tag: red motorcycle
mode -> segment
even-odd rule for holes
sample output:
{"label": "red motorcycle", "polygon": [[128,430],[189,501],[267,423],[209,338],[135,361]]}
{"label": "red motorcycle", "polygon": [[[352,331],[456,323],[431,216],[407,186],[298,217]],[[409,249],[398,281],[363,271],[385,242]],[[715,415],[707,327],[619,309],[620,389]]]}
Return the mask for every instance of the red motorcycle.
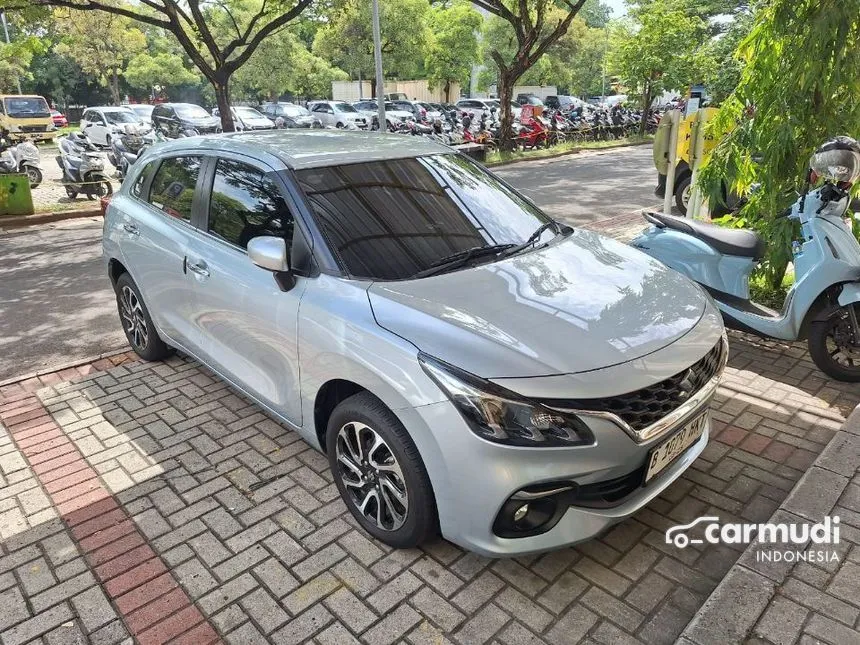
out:
{"label": "red motorcycle", "polygon": [[521,119],[522,129],[515,140],[518,146],[522,147],[523,150],[528,149],[534,149],[538,147],[548,147],[549,143],[549,129],[540,116],[533,116],[526,119]]}

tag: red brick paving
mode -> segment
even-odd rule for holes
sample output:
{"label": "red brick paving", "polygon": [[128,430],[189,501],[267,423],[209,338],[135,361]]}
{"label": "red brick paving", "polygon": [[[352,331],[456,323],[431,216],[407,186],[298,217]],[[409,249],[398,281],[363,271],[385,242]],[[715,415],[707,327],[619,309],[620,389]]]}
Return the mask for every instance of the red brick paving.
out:
{"label": "red brick paving", "polygon": [[[130,632],[141,645],[159,645],[177,641],[199,645],[221,642],[216,633],[169,572],[165,564],[148,545],[134,523],[105,488],[76,446],[57,425],[37,397],[29,393],[41,387],[86,374],[92,370],[69,369],[22,382],[16,387],[0,387],[0,418],[20,451],[28,461],[74,536],[109,597],[113,599]],[[126,361],[122,359],[99,361],[99,365],[108,368]],[[130,598],[137,598],[140,604],[129,602]]]}

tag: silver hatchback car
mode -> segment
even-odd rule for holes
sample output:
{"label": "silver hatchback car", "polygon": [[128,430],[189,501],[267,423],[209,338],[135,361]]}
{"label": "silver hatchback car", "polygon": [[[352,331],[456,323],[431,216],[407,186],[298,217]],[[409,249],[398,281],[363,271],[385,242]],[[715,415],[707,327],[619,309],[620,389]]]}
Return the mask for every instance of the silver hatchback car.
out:
{"label": "silver hatchback car", "polygon": [[107,271],[116,291],[121,322],[132,347],[145,360],[159,360],[178,348],[212,369],[328,456],[336,485],[352,514],[367,532],[393,547],[413,547],[436,533],[469,550],[494,556],[536,552],[586,540],[636,512],[670,485],[705,448],[709,431],[708,407],[728,355],[722,322],[709,297],[699,287],[636,250],[596,234],[557,223],[491,173],[447,147],[415,137],[316,130],[283,131],[186,138],[153,147],[135,165],[107,208],[103,245]]}

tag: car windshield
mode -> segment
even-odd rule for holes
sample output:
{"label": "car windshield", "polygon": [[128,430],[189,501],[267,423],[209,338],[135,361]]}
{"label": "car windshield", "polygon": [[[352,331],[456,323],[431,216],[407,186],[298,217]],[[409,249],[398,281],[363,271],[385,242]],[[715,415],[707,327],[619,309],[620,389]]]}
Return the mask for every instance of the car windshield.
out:
{"label": "car windshield", "polygon": [[234,110],[237,115],[242,118],[252,118],[256,119],[263,118],[263,115],[254,108],[246,107],[235,107]]}
{"label": "car windshield", "polygon": [[[393,106],[393,109],[404,111],[412,112],[413,108],[412,104],[405,102],[400,101],[396,101],[389,104]],[[387,103],[386,107],[389,105]]]}
{"label": "car windshield", "polygon": [[114,124],[137,123],[139,118],[129,110],[118,110],[116,111],[105,111],[104,115],[108,123]]}
{"label": "car windshield", "polygon": [[336,111],[343,112],[351,112],[353,113],[357,111],[353,106],[347,103],[334,103],[333,106]]}
{"label": "car windshield", "polygon": [[141,104],[137,105],[130,105],[129,107],[134,113],[140,117],[150,117],[155,106],[150,105],[146,105]]}
{"label": "car windshield", "polygon": [[196,119],[208,117],[211,115],[203,108],[199,106],[191,104],[186,104],[184,105],[177,105],[175,108],[177,115],[183,118],[196,118]]}
{"label": "car windshield", "polygon": [[366,101],[362,102],[358,102],[354,104],[354,107],[359,110],[365,110],[367,111],[374,110],[374,111],[378,109],[378,105],[373,102]]}
{"label": "car windshield", "polygon": [[46,117],[50,116],[50,109],[45,99],[41,97],[31,97],[17,96],[4,98],[4,104],[7,115],[11,117],[26,118],[31,118]]}
{"label": "car windshield", "polygon": [[411,111],[406,109],[402,106],[392,102],[385,102],[385,109],[389,111]]}
{"label": "car windshield", "polygon": [[283,106],[282,113],[290,117],[303,116],[310,115],[310,111],[303,107],[295,105],[290,105],[288,106]]}
{"label": "car windshield", "polygon": [[[344,270],[353,277],[376,280],[404,280],[437,264],[442,259],[473,248],[505,244],[517,245],[523,243],[542,225],[550,221],[541,211],[506,187],[493,176],[466,158],[458,155],[441,154],[430,156],[297,170],[298,180],[309,201],[318,223]],[[554,234],[548,230],[540,239],[551,239]],[[492,261],[494,256],[486,256],[483,261]]]}

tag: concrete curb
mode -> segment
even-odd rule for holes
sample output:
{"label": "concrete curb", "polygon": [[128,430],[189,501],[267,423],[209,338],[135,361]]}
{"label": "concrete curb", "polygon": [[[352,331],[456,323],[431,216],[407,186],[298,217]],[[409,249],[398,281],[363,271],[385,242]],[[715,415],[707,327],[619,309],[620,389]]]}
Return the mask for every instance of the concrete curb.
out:
{"label": "concrete curb", "polygon": [[[773,597],[796,565],[796,562],[758,562],[755,555],[764,546],[757,540],[749,545],[686,627],[678,639],[675,645],[710,645],[714,643],[736,643],[745,642]],[[858,406],[768,521],[773,522],[819,522],[832,511],[860,465],[860,406]]]}
{"label": "concrete curb", "polygon": [[548,155],[541,156],[533,158],[524,158],[484,164],[487,168],[495,168],[514,164],[549,160],[581,153],[584,152],[596,152],[609,151],[622,148],[639,146],[644,145],[649,145],[654,142],[651,140],[648,141],[634,142],[627,142],[617,145],[595,148],[582,147]]}
{"label": "concrete curb", "polygon": [[56,372],[77,367],[88,364],[107,358],[128,352],[131,348],[126,347],[113,350],[97,355],[82,358],[66,363],[53,366],[23,375],[15,376],[5,380],[0,381],[0,387],[3,387]]}
{"label": "concrete curb", "polygon": [[39,213],[30,215],[16,216],[4,216],[0,217],[0,230],[5,229],[11,229],[43,224],[70,219],[75,219],[91,217],[101,217],[102,213],[97,202],[96,205],[85,208],[73,209],[62,211]]}

